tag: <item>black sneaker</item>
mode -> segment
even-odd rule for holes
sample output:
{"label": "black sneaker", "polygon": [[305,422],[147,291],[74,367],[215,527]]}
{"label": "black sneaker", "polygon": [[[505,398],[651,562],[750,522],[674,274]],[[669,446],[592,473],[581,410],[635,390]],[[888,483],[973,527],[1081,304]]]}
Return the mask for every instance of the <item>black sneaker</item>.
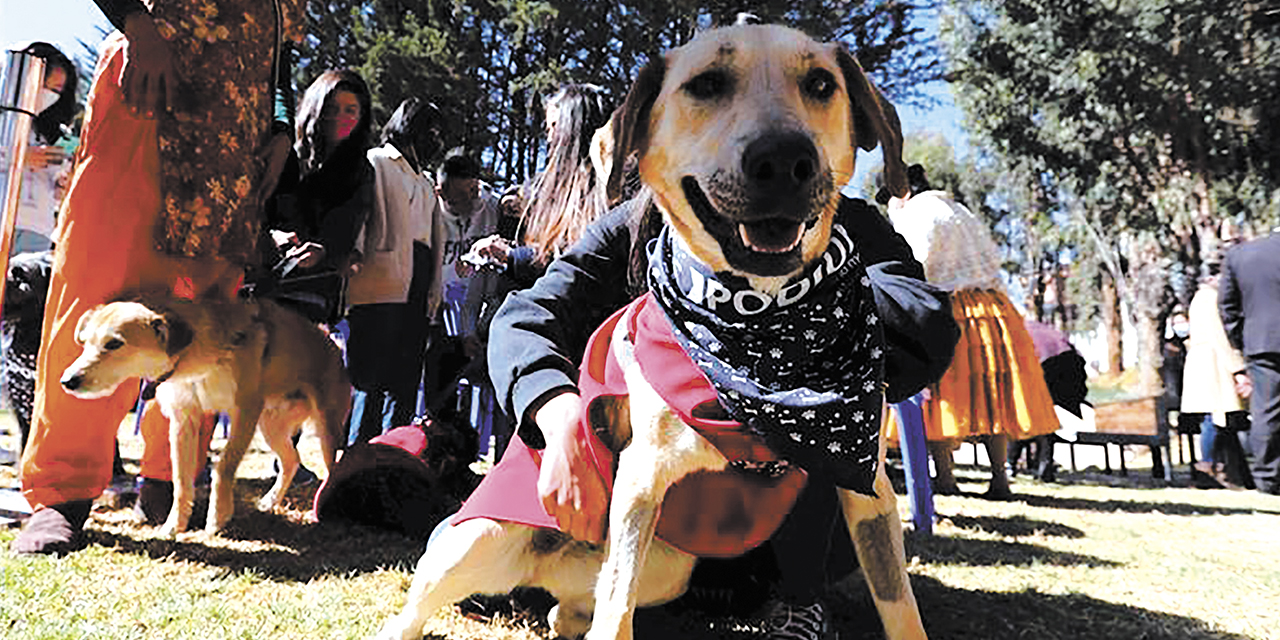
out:
{"label": "black sneaker", "polygon": [[789,603],[783,600],[775,600],[767,606],[763,623],[764,637],[770,640],[830,640],[824,606],[816,601],[806,604]]}

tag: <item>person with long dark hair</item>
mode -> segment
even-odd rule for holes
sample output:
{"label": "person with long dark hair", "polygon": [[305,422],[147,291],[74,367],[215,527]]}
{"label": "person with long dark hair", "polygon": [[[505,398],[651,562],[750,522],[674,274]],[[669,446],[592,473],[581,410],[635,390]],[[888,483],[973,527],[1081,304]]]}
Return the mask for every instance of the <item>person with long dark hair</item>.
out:
{"label": "person with long dark hair", "polygon": [[505,274],[520,288],[528,287],[545,269],[547,264],[579,239],[585,227],[609,210],[609,203],[590,155],[594,132],[608,122],[611,112],[606,93],[601,87],[589,84],[565,84],[546,99],[544,105],[544,118],[547,141],[546,161],[543,169],[514,197],[520,212],[517,235],[521,241],[518,245],[496,235],[479,240],[471,249],[479,255],[503,265]]}
{"label": "person with long dark hair", "polygon": [[362,78],[350,69],[324,71],[306,90],[300,102],[296,118],[294,161],[286,169],[267,219],[271,242],[267,261],[279,282],[273,296],[318,323],[335,324],[344,313],[346,284],[350,275],[358,269],[363,257],[355,241],[374,207],[373,169],[365,155],[369,149],[372,116],[370,91]]}
{"label": "person with long dark hair", "polygon": [[33,42],[21,50],[45,61],[44,79],[39,95],[30,142],[26,156],[14,233],[10,254],[43,251],[51,248],[56,213],[62,190],[60,186],[70,167],[70,152],[58,144],[69,132],[68,128],[76,112],[77,70],[72,61],[55,46],[45,42]]}

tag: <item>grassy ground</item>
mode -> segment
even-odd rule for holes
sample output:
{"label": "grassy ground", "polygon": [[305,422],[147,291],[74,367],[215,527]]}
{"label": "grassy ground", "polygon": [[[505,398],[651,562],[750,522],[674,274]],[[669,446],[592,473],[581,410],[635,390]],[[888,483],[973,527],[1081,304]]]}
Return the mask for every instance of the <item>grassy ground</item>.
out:
{"label": "grassy ground", "polygon": [[[1179,466],[1172,488],[1153,481],[1142,455],[1131,452],[1129,477],[1105,476],[1094,466],[1060,473],[1061,484],[1041,484],[1020,475],[1014,481],[1015,501],[993,502],[981,499],[985,469],[971,464],[975,449],[965,446],[957,454],[962,495],[937,497],[938,521],[931,536],[908,534],[907,551],[913,584],[931,639],[1164,640],[1280,639],[1280,499],[1244,492],[1187,489],[1186,466]],[[402,604],[422,542],[364,528],[307,524],[305,515],[313,489],[295,489],[284,509],[271,514],[255,512],[252,502],[269,486],[270,455],[258,441],[240,474],[238,514],[222,537],[191,531],[174,541],[155,538],[154,529],[133,524],[127,508],[105,503],[96,510],[87,529],[88,548],[63,558],[19,558],[0,551],[0,638],[356,638],[369,635]],[[534,640],[548,634],[529,617],[485,623],[465,618],[455,609],[436,616],[428,630],[429,639]],[[863,586],[855,581],[827,594],[842,640],[880,638],[876,615]],[[690,620],[670,620],[656,613],[652,636],[675,640],[686,635]],[[123,452],[132,471],[140,447],[129,428],[123,429]],[[302,441],[307,465],[319,468],[318,453],[310,440]],[[12,468],[0,466],[0,486],[13,486]],[[0,530],[0,545],[6,546],[17,530]],[[909,519],[905,499],[899,499],[903,518]]]}

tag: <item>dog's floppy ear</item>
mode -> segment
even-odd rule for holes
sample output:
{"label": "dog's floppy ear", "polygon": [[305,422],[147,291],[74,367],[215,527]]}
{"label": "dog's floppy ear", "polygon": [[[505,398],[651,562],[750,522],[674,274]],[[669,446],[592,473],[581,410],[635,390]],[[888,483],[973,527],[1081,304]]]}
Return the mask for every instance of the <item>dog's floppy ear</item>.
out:
{"label": "dog's floppy ear", "polygon": [[92,317],[95,313],[101,309],[104,305],[99,304],[84,312],[80,317],[77,323],[73,336],[76,343],[80,345],[84,345],[83,333]]}
{"label": "dog's floppy ear", "polygon": [[150,326],[157,334],[161,343],[165,345],[166,353],[171,356],[186,348],[194,340],[194,332],[191,326],[177,314],[167,312],[157,316],[150,321]]}
{"label": "dog's floppy ear", "polygon": [[621,106],[614,111],[608,125],[609,133],[608,138],[612,140],[612,159],[607,168],[606,195],[610,202],[620,197],[628,157],[634,152],[640,151],[647,144],[649,119],[652,107],[661,89],[666,70],[665,58],[658,57],[651,60],[638,74]]}
{"label": "dog's floppy ear", "polygon": [[869,81],[860,64],[842,43],[837,48],[837,59],[842,71],[850,98],[854,137],[853,146],[869,151],[881,145],[885,169],[885,182],[891,194],[904,198],[909,191],[905,165],[902,159],[903,137],[899,120],[894,108]]}
{"label": "dog's floppy ear", "polygon": [[[614,146],[613,132],[611,122],[607,122],[593,133],[590,144],[589,156],[596,174],[597,182],[608,187],[608,183],[612,175]],[[613,197],[606,192],[606,199],[612,202]]]}

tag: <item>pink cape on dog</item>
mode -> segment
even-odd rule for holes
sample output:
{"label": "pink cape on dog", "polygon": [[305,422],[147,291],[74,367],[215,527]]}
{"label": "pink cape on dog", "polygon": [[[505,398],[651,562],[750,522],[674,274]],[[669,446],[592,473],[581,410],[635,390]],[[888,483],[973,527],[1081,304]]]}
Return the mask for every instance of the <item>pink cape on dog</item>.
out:
{"label": "pink cape on dog", "polygon": [[[635,356],[647,379],[679,417],[715,445],[731,461],[774,462],[779,460],[761,439],[745,431],[740,423],[728,419],[718,420],[693,415],[722,415],[715,388],[679,345],[661,308],[649,293],[610,316],[592,336],[581,367],[579,383],[584,408],[578,434],[611,491],[615,466],[615,453],[606,446],[589,423],[590,404],[603,396],[626,396],[622,367],[616,361],[609,346],[616,326],[624,321],[635,344]],[[781,476],[772,478],[727,467],[724,471],[692,473],[671,487],[664,498],[657,534],[672,546],[700,557],[725,557],[739,555],[767,540],[783,521],[806,481],[805,473],[791,464]],[[530,448],[517,436],[512,439],[501,461],[494,466],[453,519],[454,524],[476,517],[515,522],[531,526],[558,529],[558,523],[543,507],[536,490],[542,452]]]}

